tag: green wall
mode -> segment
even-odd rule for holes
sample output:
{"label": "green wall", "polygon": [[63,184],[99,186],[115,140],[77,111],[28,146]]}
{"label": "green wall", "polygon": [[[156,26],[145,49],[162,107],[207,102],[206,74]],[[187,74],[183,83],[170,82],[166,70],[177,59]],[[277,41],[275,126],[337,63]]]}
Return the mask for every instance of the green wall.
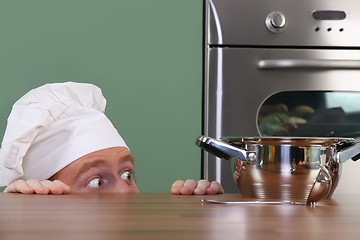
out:
{"label": "green wall", "polygon": [[16,0],[10,1],[0,0],[0,9],[0,132],[2,138],[6,124],[6,120],[15,101],[29,90],[45,83],[71,81],[94,83],[103,89],[104,94],[108,101],[107,114],[128,144],[136,160],[136,177],[141,192],[169,192],[171,184],[175,179],[200,178],[200,151],[194,144],[196,138],[201,132],[202,56],[202,0],[80,0]]}

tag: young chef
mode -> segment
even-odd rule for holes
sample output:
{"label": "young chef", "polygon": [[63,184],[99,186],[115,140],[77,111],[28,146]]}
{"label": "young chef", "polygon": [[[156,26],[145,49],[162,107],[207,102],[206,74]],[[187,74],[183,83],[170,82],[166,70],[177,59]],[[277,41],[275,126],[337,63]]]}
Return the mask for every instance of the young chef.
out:
{"label": "young chef", "polygon": [[[0,151],[0,186],[7,186],[3,192],[50,194],[61,194],[73,192],[105,192],[138,193],[139,191],[134,179],[134,160],[125,142],[109,120],[104,114],[106,101],[99,88],[91,84],[67,82],[63,83],[48,84],[30,91],[16,102],[9,117],[7,126]],[[218,182],[209,182],[205,180],[195,181],[190,179],[184,182],[179,180],[173,183],[171,190],[172,194],[212,194],[223,193],[223,189]]]}

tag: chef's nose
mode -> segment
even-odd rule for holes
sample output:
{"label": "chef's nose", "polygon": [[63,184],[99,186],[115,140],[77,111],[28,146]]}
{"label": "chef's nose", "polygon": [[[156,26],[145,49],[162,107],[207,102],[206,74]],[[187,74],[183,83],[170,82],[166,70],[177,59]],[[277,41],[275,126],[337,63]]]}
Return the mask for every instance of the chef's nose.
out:
{"label": "chef's nose", "polygon": [[129,184],[121,180],[117,180],[113,187],[112,192],[117,193],[139,193],[139,190],[136,184],[135,183]]}

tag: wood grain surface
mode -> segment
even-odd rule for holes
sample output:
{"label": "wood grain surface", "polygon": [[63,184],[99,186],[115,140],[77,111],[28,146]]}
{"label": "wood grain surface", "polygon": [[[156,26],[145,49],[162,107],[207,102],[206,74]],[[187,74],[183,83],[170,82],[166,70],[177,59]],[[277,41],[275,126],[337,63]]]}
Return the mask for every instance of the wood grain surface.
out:
{"label": "wood grain surface", "polygon": [[173,196],[169,194],[87,194],[51,195],[29,195],[0,193],[0,240],[17,239],[32,240],[49,239],[160,239],[261,239],[359,239],[360,233],[360,197],[339,197],[322,201],[315,206],[289,205],[250,205],[201,203],[201,198],[234,201],[245,201],[254,199],[244,199],[235,194],[228,194],[212,196]]}

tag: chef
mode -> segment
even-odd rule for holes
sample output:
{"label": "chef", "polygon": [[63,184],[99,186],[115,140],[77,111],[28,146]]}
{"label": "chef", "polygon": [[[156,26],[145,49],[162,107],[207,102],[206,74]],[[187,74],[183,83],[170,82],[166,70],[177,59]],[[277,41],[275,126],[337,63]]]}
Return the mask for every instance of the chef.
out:
{"label": "chef", "polygon": [[[3,192],[9,193],[64,194],[72,192],[84,193],[89,192],[104,192],[139,193],[134,177],[134,160],[127,145],[105,114],[106,99],[102,95],[101,89],[93,84],[68,82],[61,83],[48,84],[32,90],[26,94],[15,103],[10,114],[0,151],[0,186],[7,186]],[[171,190],[172,194],[212,194],[223,193],[223,189],[218,182],[197,181],[191,179],[186,181],[179,180],[173,183]]]}

